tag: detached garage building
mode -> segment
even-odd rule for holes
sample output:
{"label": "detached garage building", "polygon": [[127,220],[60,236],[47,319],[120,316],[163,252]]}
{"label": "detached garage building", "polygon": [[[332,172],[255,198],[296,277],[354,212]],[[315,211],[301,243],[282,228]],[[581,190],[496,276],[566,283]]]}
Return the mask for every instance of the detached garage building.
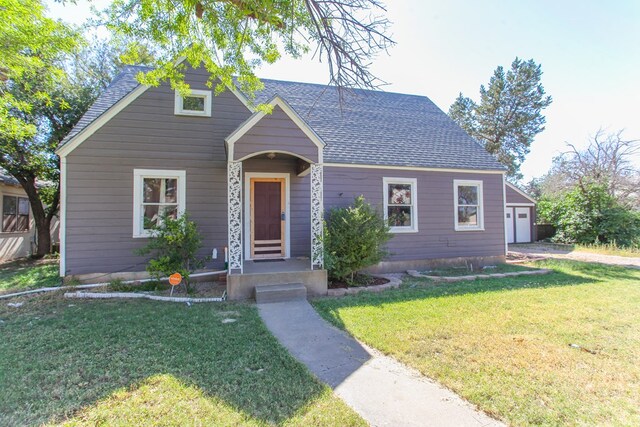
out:
{"label": "detached garage building", "polygon": [[534,223],[536,218],[535,209],[536,203],[534,199],[518,188],[510,183],[506,182],[505,191],[505,198],[506,202],[505,209],[505,221],[507,233],[507,239],[508,243],[528,243],[536,240]]}

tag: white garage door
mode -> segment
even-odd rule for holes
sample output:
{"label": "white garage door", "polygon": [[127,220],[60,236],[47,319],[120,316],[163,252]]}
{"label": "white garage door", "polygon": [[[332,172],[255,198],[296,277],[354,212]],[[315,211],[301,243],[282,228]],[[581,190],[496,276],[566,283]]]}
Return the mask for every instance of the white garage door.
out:
{"label": "white garage door", "polygon": [[518,243],[522,243],[531,242],[531,231],[530,212],[530,208],[527,207],[523,208],[515,208],[516,220],[516,239]]}
{"label": "white garage door", "polygon": [[513,243],[515,242],[514,235],[514,229],[513,208],[509,208],[511,207],[505,209],[505,221],[507,233],[507,239],[508,243]]}

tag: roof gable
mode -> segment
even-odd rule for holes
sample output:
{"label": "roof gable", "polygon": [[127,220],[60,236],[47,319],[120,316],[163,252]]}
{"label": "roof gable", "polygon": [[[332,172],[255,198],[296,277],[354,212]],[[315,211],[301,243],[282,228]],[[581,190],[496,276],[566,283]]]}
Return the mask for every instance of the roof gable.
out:
{"label": "roof gable", "polygon": [[[276,95],[267,104],[275,109],[278,108],[292,121],[316,147],[318,151],[318,162],[322,162],[322,152],[325,144],[314,131],[285,100]],[[262,111],[257,111],[251,116],[226,138],[226,142],[228,146],[230,159],[234,159],[234,145],[238,142],[259,123],[268,115]]]}
{"label": "roof gable", "polygon": [[[151,67],[137,66],[125,66],[122,70],[84,114],[68,135],[64,139],[56,150],[56,153],[63,157],[72,151],[79,145],[125,108],[137,99],[141,95],[152,87],[140,85],[135,76],[140,72],[150,71]],[[230,88],[231,92],[236,96],[245,107],[250,110],[247,98],[235,88]],[[175,62],[178,64],[184,61],[184,57]]]}
{"label": "roof gable", "polygon": [[[511,183],[507,181],[505,181],[506,187],[514,192],[518,195],[529,201],[534,204],[537,204],[536,200],[522,190],[518,187]],[[509,201],[509,194],[507,194],[507,204],[514,203]]]}

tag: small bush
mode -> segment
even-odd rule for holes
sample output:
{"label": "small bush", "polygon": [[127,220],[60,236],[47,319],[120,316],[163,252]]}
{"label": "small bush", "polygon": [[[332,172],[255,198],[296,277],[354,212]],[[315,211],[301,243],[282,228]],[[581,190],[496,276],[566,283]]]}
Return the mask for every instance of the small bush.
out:
{"label": "small bush", "polygon": [[186,213],[176,219],[164,214],[158,224],[153,227],[150,239],[146,246],[136,251],[138,255],[153,254],[147,266],[147,271],[156,279],[168,276],[176,272],[182,275],[187,292],[189,292],[189,277],[192,272],[203,266],[207,258],[197,258],[197,252],[202,248],[202,242],[195,223],[189,220]]}
{"label": "small bush", "polygon": [[325,257],[325,265],[331,278],[343,281],[350,285],[354,285],[354,276],[357,271],[380,262],[387,254],[384,245],[390,238],[389,228],[381,214],[374,209],[370,204],[366,203],[363,196],[355,197],[353,206],[343,208],[332,208],[328,214],[324,241]]}

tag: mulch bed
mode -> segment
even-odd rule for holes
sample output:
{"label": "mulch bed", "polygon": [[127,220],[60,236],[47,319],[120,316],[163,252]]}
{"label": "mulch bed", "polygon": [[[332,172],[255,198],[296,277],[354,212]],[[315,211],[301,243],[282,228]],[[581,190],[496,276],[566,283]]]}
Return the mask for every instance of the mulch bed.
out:
{"label": "mulch bed", "polygon": [[340,281],[330,281],[328,285],[328,289],[337,289],[353,287],[361,287],[382,285],[388,283],[389,283],[389,279],[384,278],[365,275],[357,275],[355,279],[356,285],[351,285],[351,286],[344,282]]}
{"label": "mulch bed", "polygon": [[[189,285],[192,291],[190,294],[186,294],[184,286],[180,285],[176,286],[173,293],[173,296],[188,297],[220,297],[226,289],[226,283],[207,281],[209,282],[193,282]],[[155,292],[156,295],[169,296],[171,292],[170,288],[164,290]]]}

